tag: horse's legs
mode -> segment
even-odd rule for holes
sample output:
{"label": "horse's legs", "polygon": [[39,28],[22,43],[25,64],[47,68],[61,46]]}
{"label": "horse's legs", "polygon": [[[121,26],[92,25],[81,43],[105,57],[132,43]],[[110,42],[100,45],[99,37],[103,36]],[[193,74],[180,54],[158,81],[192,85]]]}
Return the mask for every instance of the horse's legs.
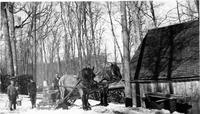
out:
{"label": "horse's legs", "polygon": [[82,101],[82,106],[85,111],[85,101],[84,94],[82,89],[79,89],[79,93]]}
{"label": "horse's legs", "polygon": [[91,105],[88,100],[89,100],[89,93],[87,93],[87,106],[90,108]]}
{"label": "horse's legs", "polygon": [[100,105],[103,105],[103,88],[100,92]]}
{"label": "horse's legs", "polygon": [[103,88],[103,104],[104,106],[108,106],[107,97],[108,87],[104,87],[106,88]]}
{"label": "horse's legs", "polygon": [[81,97],[82,101],[82,104],[83,110],[87,110],[91,109],[88,104],[88,98],[86,90],[80,89],[79,88],[79,93]]}
{"label": "horse's legs", "polygon": [[87,91],[86,96],[86,105],[89,111],[90,109],[91,111],[91,109],[90,105],[88,101],[89,97],[89,93]]}
{"label": "horse's legs", "polygon": [[108,87],[103,88],[100,92],[100,105],[107,106],[108,104],[107,99],[107,95]]}
{"label": "horse's legs", "polygon": [[60,95],[61,99],[64,99],[65,89],[64,87],[60,87]]}

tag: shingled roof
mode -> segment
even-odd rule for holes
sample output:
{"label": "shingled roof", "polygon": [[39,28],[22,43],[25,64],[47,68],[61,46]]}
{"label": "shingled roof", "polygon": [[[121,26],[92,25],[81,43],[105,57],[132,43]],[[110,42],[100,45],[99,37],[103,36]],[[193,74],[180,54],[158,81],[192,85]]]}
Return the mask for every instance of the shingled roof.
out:
{"label": "shingled roof", "polygon": [[[140,67],[139,70],[139,78],[137,79],[151,79],[155,80],[165,78],[167,78],[169,69],[168,69],[170,64],[170,60],[172,61],[171,74],[171,78],[178,78],[182,77],[186,78],[191,77],[199,77],[199,24],[199,20],[194,20],[196,21],[192,21],[184,23],[177,24],[165,27],[149,30],[138,49],[135,54],[131,60],[131,71],[132,81],[134,78],[137,66]],[[140,62],[141,62],[141,66],[138,65],[138,59]],[[142,58],[139,60],[139,57]],[[142,48],[144,49],[142,52]]]}

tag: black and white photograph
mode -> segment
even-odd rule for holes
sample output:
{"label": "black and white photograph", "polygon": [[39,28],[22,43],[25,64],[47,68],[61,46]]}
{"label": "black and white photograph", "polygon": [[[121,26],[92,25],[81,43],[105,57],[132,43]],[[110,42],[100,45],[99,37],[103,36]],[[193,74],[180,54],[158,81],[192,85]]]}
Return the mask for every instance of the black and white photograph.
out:
{"label": "black and white photograph", "polygon": [[100,1],[102,0],[59,0],[1,0],[0,23],[0,114],[200,114],[200,87],[199,34],[199,0],[124,0],[120,1],[108,0]]}

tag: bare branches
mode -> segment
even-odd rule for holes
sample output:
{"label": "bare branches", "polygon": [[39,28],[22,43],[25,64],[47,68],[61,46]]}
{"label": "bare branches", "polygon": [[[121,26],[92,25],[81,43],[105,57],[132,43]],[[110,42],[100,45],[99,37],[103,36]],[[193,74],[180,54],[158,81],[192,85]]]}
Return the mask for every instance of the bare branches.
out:
{"label": "bare branches", "polygon": [[[31,17],[32,13],[29,13],[27,17],[24,19],[20,25],[15,26],[16,30],[17,28],[22,28],[24,25],[29,24],[30,22],[26,22],[29,19],[29,17]],[[26,22],[26,23],[25,22]]]}
{"label": "bare branches", "polygon": [[149,1],[150,5],[150,10],[152,14],[152,19],[154,23],[154,26],[157,27],[157,20],[155,16],[153,4],[153,1]]}
{"label": "bare branches", "polygon": [[158,22],[158,26],[159,26],[170,17],[167,15],[176,8],[173,8],[166,13],[164,18]]}
{"label": "bare branches", "polygon": [[[121,58],[123,61],[123,56],[119,45],[114,31],[114,27],[111,15],[112,8],[111,10],[112,7],[110,2],[109,4],[107,1],[107,8],[109,16],[111,27],[112,34],[114,39],[114,45],[117,45]],[[115,59],[115,63],[117,61],[116,58]],[[116,57],[116,51],[115,53],[115,57]]]}
{"label": "bare branches", "polygon": [[[121,2],[90,2],[86,1],[82,2],[76,2],[73,1],[69,2],[25,2],[21,3],[19,2],[11,3],[15,9],[13,11],[15,19],[20,18],[15,24],[14,29],[16,29],[16,35],[17,47],[21,47],[16,51],[21,53],[20,60],[22,60],[24,55],[25,60],[19,64],[24,64],[23,69],[33,62],[32,58],[34,54],[34,40],[36,40],[37,49],[35,53],[37,53],[40,59],[36,62],[40,63],[44,59],[47,64],[50,60],[52,53],[56,56],[60,56],[60,60],[54,59],[53,62],[63,61],[66,68],[63,72],[76,73],[78,65],[78,57],[82,56],[83,65],[95,65],[97,67],[101,66],[102,58],[107,60],[107,56],[111,56],[115,55],[115,62],[118,62],[120,55],[123,60],[122,54],[121,39],[119,39],[121,34],[119,31],[122,24],[121,21],[121,14],[119,8]],[[163,2],[156,4],[148,1],[133,1],[125,2],[126,11],[127,31],[128,37],[130,37],[129,48],[132,56],[143,39],[148,29],[154,28],[152,27],[157,25],[157,27],[174,23],[181,22],[198,18],[197,11],[198,7],[197,4],[198,0],[196,0],[181,2],[177,0],[177,6],[164,11],[160,16],[159,7],[164,6]],[[106,43],[105,38],[111,37],[113,41],[115,51],[111,54],[113,48],[105,52],[108,55],[105,55],[103,49]],[[31,7],[34,3],[37,7],[36,11]],[[52,52],[52,48],[57,48],[58,45],[59,49],[64,51],[55,50]],[[33,38],[33,33],[36,34],[36,39]],[[45,69],[47,75],[48,68]],[[36,20],[33,24],[33,18]],[[33,28],[35,23],[36,29]],[[110,48],[109,44],[106,48]],[[70,70],[66,70],[68,66]],[[73,69],[73,72],[69,71]],[[52,76],[52,73],[48,74]],[[179,11],[178,16],[177,11]],[[28,72],[26,68],[26,73]],[[42,50],[42,52],[38,51]]]}

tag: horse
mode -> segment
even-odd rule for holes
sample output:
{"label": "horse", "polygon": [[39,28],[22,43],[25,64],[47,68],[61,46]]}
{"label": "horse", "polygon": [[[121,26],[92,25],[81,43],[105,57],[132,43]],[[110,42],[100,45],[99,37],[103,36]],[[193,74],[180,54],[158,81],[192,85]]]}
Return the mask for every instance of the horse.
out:
{"label": "horse", "polygon": [[114,65],[112,62],[111,65],[107,67],[105,67],[98,73],[97,74],[95,78],[93,79],[99,84],[97,85],[102,85],[100,86],[104,85],[103,86],[101,90],[100,91],[100,104],[98,105],[106,106],[108,105],[107,98],[107,96],[109,84],[114,83],[115,83],[119,82],[122,78],[122,76],[120,72],[120,69],[115,62]]}
{"label": "horse", "polygon": [[[75,93],[74,89],[77,89],[80,97],[81,97],[83,110],[89,110],[91,109],[89,104],[88,101],[89,95],[89,91],[90,91],[92,86],[96,83],[94,80],[95,75],[93,71],[94,71],[94,66],[92,69],[87,67],[85,68],[84,68],[80,71],[78,75],[70,75],[66,74],[60,78],[59,83],[58,81],[59,85],[59,88],[62,100],[63,99],[64,99],[66,91],[69,93],[70,92]],[[69,97],[71,96],[66,96]]]}

